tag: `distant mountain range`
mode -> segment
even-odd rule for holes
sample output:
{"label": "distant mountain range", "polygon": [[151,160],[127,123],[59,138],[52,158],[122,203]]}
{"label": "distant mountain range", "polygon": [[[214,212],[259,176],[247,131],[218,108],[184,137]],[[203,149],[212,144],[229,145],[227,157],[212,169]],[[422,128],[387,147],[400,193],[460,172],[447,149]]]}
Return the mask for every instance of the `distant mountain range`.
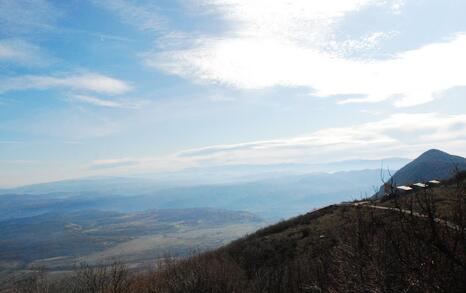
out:
{"label": "distant mountain range", "polygon": [[299,214],[314,208],[337,202],[363,197],[374,193],[374,189],[381,184],[380,170],[359,170],[333,173],[315,173],[299,175],[282,175],[267,179],[245,182],[185,186],[157,185],[144,179],[124,178],[105,178],[101,181],[93,179],[60,182],[24,187],[11,190],[6,194],[0,195],[0,220],[5,219],[26,217],[58,211],[67,212],[89,209],[98,209],[110,211],[125,212],[139,211],[151,209],[208,207],[248,211],[265,218],[275,220]]}
{"label": "distant mountain range", "polygon": [[347,171],[356,171],[372,169],[384,169],[397,170],[407,164],[411,160],[403,158],[389,158],[381,160],[352,160],[340,161],[318,164],[305,164],[291,163],[285,164],[241,165],[231,165],[196,168],[190,168],[174,172],[146,174],[141,174],[130,176],[111,177],[107,176],[84,178],[28,185],[9,189],[0,189],[0,194],[36,194],[59,193],[87,193],[91,192],[118,195],[137,195],[163,189],[205,185],[234,184],[252,182],[285,177],[305,175],[312,173],[333,173]]}
{"label": "distant mountain range", "polygon": [[[97,209],[120,212],[129,212],[153,209],[207,207],[248,211],[270,220],[289,217],[328,204],[360,198],[374,193],[382,183],[381,175],[386,179],[393,173],[393,181],[399,185],[434,179],[446,179],[454,175],[455,165],[460,169],[466,169],[466,159],[448,154],[438,150],[430,150],[411,162],[405,159],[394,158],[381,161],[363,160],[345,161],[318,165],[304,164],[282,164],[255,166],[241,165],[192,169],[161,175],[152,175],[146,174],[139,177],[107,177],[78,179],[32,185],[5,190],[0,195],[0,220],[5,219],[33,216],[56,211],[76,211],[88,209]],[[322,172],[312,172],[313,168],[328,171],[351,167],[357,170],[330,173]],[[390,171],[385,171],[381,174],[380,169],[390,167]],[[371,165],[373,169],[356,169]],[[395,173],[395,167],[402,168]]]}

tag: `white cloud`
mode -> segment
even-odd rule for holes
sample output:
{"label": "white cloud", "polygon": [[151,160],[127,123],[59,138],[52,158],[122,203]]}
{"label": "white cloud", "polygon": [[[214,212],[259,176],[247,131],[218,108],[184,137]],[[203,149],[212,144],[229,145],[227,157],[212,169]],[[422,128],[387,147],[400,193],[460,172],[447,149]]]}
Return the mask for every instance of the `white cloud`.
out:
{"label": "white cloud", "polygon": [[205,0],[200,2],[217,11],[230,25],[232,30],[227,33],[229,37],[268,39],[279,40],[307,46],[316,47],[324,45],[333,40],[335,28],[347,14],[356,12],[366,7],[376,5],[382,5],[389,8],[393,1],[375,0],[297,0],[293,1],[283,0],[270,1],[266,0]]}
{"label": "white cloud", "polygon": [[90,167],[89,168],[94,170],[115,168],[126,167],[127,167],[140,163],[140,161],[129,158],[123,158],[119,159],[114,159],[100,160],[96,160],[92,162]]}
{"label": "white cloud", "polygon": [[94,73],[85,73],[81,74],[62,76],[27,75],[16,77],[3,78],[0,82],[0,93],[18,90],[36,89],[43,90],[53,88],[62,88],[95,92],[109,94],[119,94],[127,92],[131,89],[130,85],[124,81],[100,74]]}
{"label": "white cloud", "polygon": [[410,106],[428,102],[435,98],[435,94],[453,87],[466,85],[466,59],[463,54],[466,50],[466,35],[461,34],[448,42],[433,44],[401,54],[392,59],[379,61],[374,60],[364,61],[357,61],[345,59],[311,49],[292,46],[271,40],[244,39],[214,40],[208,42],[201,48],[160,54],[147,61],[149,65],[155,66],[175,74],[187,76],[200,81],[217,82],[241,88],[254,89],[275,86],[307,86],[313,89],[316,96],[347,95],[363,95],[363,98],[347,100],[342,102],[376,102],[395,97],[397,106]]}
{"label": "white cloud", "polygon": [[144,101],[138,101],[120,100],[122,99],[117,100],[113,100],[105,99],[93,96],[85,95],[74,95],[70,97],[72,98],[71,99],[76,101],[102,107],[114,108],[131,109],[137,109],[141,107],[144,103]]}
{"label": "white cloud", "polygon": [[27,53],[22,50],[19,50],[13,46],[9,44],[6,44],[5,41],[0,41],[0,60],[21,59],[23,59],[25,54]]}
{"label": "white cloud", "polygon": [[108,159],[98,160],[91,162],[87,169],[97,171],[104,170],[104,173],[107,173],[109,169],[122,170],[126,173],[126,172],[131,171],[135,171],[137,172],[150,170],[151,171],[161,171],[166,172],[175,171],[194,166],[196,165],[194,161],[186,159],[178,158],[175,156],[153,156],[155,157],[132,158],[131,157],[125,158]]}
{"label": "white cloud", "polygon": [[392,156],[395,152],[398,156],[409,156],[413,157],[430,148],[438,148],[457,153],[462,154],[466,145],[466,115],[441,115],[434,113],[398,113],[381,120],[348,127],[328,128],[298,137],[261,141],[256,141],[227,145],[217,145],[194,149],[190,149],[166,156],[101,160],[92,164],[92,169],[113,168],[121,168],[125,171],[132,170],[148,170],[153,169],[163,171],[193,166],[206,165],[247,164],[265,164],[298,162],[303,163],[307,162],[320,163],[351,159],[379,159]]}
{"label": "white cloud", "polygon": [[396,106],[413,106],[431,101],[440,93],[453,87],[466,86],[466,60],[463,53],[466,49],[466,34],[459,34],[449,41],[427,45],[418,49],[402,53],[389,60],[368,62],[364,64],[354,64],[355,73],[361,77],[348,79],[353,85],[348,84],[344,87],[339,88],[340,82],[336,83],[336,90],[329,89],[323,90],[321,94],[333,94],[358,93],[368,96],[360,99],[348,99],[342,103],[367,102],[375,102],[393,98]]}
{"label": "white cloud", "polygon": [[403,1],[356,0],[310,1],[271,1],[207,0],[202,2],[222,15],[231,28],[221,36],[200,38],[194,46],[177,50],[168,50],[145,55],[145,63],[149,66],[202,83],[216,83],[244,89],[253,89],[277,86],[296,87],[309,87],[316,96],[360,95],[360,98],[344,99],[341,103],[376,102],[392,99],[396,106],[403,107],[418,105],[431,101],[444,91],[453,87],[466,86],[466,59],[463,54],[466,50],[466,34],[459,33],[437,43],[428,44],[413,50],[400,53],[386,59],[353,59],[346,57],[352,51],[362,50],[376,46],[379,41],[391,36],[395,32],[373,32],[360,39],[339,41],[335,40],[334,32],[348,13],[354,13],[371,5],[379,5],[398,11],[403,7]]}
{"label": "white cloud", "polygon": [[0,62],[12,63],[27,66],[39,66],[47,64],[51,58],[45,55],[40,48],[30,43],[23,40],[17,39],[8,39],[6,40],[0,40]]}

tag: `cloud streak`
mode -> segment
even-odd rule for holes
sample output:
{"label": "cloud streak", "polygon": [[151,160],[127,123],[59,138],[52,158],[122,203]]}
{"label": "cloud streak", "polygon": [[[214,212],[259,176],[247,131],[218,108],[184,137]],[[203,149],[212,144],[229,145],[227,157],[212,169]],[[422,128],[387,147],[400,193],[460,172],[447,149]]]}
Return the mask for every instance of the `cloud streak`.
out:
{"label": "cloud streak", "polygon": [[85,103],[96,106],[110,108],[133,109],[139,109],[144,105],[144,101],[132,101],[119,99],[117,100],[113,100],[105,99],[93,96],[85,95],[72,95],[71,99],[78,102]]}
{"label": "cloud streak", "polygon": [[30,43],[23,40],[17,39],[8,39],[6,40],[0,40],[0,62],[6,63],[17,64],[25,66],[39,66],[46,65],[51,58],[44,54],[40,48]]}
{"label": "cloud streak", "polygon": [[395,152],[398,156],[414,156],[430,148],[437,147],[461,154],[466,146],[466,136],[463,131],[466,127],[466,115],[441,115],[434,113],[398,113],[381,120],[347,127],[327,128],[303,136],[272,140],[247,142],[235,144],[218,145],[186,150],[166,156],[101,160],[93,163],[91,169],[116,169],[121,168],[126,171],[137,170],[152,170],[167,171],[168,169],[210,165],[247,164],[300,163],[324,163],[330,161],[357,159],[379,159],[392,156]]}
{"label": "cloud streak", "polygon": [[422,148],[428,148],[430,144],[460,140],[466,144],[466,136],[463,132],[466,125],[466,115],[443,116],[435,113],[419,113],[415,114],[399,113],[382,120],[349,127],[323,129],[310,134],[310,135],[287,139],[251,142],[240,144],[214,146],[181,152],[177,155],[183,157],[208,157],[226,153],[231,154],[237,152],[253,153],[258,156],[263,152],[278,150],[305,150],[311,148],[320,153],[323,147],[347,149],[358,148],[369,150],[375,145],[390,147],[395,146],[414,146],[418,145]]}
{"label": "cloud streak", "polygon": [[60,10],[59,10],[48,1],[44,0],[2,0],[0,3],[0,32],[7,34],[16,35],[19,33],[30,33],[33,29],[36,33],[38,30],[47,30],[53,28],[56,21],[62,14]]}
{"label": "cloud streak", "polygon": [[108,169],[116,168],[133,166],[141,163],[139,160],[129,159],[110,159],[106,160],[97,160],[93,162],[92,163],[90,167],[89,165],[89,169],[93,170]]}
{"label": "cloud streak", "polygon": [[127,23],[129,23],[135,26],[142,31],[154,31],[156,32],[165,30],[167,26],[167,21],[159,12],[159,8],[149,2],[145,2],[138,4],[129,1],[121,0],[92,0],[93,3],[98,6],[117,13],[120,18]]}
{"label": "cloud streak", "polygon": [[38,75],[27,75],[15,77],[7,77],[0,80],[0,93],[10,92],[8,91],[28,90],[32,89],[39,90],[44,90],[57,88],[61,88],[94,92],[108,94],[121,94],[131,90],[131,85],[123,81],[111,77],[96,73],[84,73],[82,74],[77,74],[62,76]]}

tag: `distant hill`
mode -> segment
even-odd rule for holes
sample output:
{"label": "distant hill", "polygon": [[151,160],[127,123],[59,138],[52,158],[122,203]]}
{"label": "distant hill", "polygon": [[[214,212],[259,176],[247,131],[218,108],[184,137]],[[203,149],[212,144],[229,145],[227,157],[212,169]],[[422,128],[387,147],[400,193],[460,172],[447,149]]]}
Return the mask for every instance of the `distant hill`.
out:
{"label": "distant hill", "polygon": [[317,164],[274,164],[252,165],[231,165],[208,167],[187,168],[179,171],[114,177],[108,176],[90,177],[34,184],[11,188],[0,188],[0,194],[27,194],[70,193],[79,194],[92,192],[101,194],[124,195],[137,195],[163,189],[171,188],[197,186],[201,185],[238,184],[292,176],[307,175],[313,173],[333,173],[345,171],[356,171],[385,168],[392,170],[397,170],[408,163],[409,159],[399,158],[386,158],[381,160],[353,160],[339,161]]}
{"label": "distant hill", "polygon": [[157,190],[162,188],[166,188],[171,185],[161,183],[156,181],[145,178],[119,177],[89,177],[87,178],[83,178],[41,183],[28,185],[7,189],[0,189],[0,194],[21,194],[38,195],[52,193],[75,194],[75,195],[92,192],[94,193],[120,195],[131,194],[137,194]]}
{"label": "distant hill", "polygon": [[460,170],[466,170],[466,159],[462,157],[448,154],[449,153],[434,149],[425,152],[417,158],[399,170],[393,175],[392,180],[396,185],[402,185],[420,182],[424,182],[435,179],[443,180],[452,178],[455,174],[457,168]]}
{"label": "distant hill", "polygon": [[[33,216],[58,211],[67,212],[91,209],[96,209],[121,212],[128,212],[152,209],[207,207],[248,211],[257,214],[262,217],[275,220],[306,212],[311,209],[333,203],[364,197],[374,193],[374,189],[380,185],[380,170],[374,169],[331,173],[313,173],[298,175],[278,175],[272,178],[247,182],[240,182],[223,184],[165,187],[141,180],[108,178],[84,180],[81,188],[79,180],[25,187],[11,190],[9,194],[0,195],[0,220]],[[38,194],[39,191],[48,191],[53,193]]]}

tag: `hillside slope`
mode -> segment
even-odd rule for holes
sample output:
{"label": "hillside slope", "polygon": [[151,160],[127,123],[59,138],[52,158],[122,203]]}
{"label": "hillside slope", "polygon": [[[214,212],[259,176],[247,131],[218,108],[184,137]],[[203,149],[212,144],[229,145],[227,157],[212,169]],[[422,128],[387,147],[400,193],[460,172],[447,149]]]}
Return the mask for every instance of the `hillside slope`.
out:
{"label": "hillside slope", "polygon": [[[444,186],[411,194],[402,201],[395,199],[388,201],[357,202],[330,206],[263,229],[212,253],[179,263],[170,271],[148,280],[161,282],[169,289],[171,282],[180,282],[189,291],[192,285],[182,279],[194,272],[209,281],[196,284],[212,292],[221,292],[214,289],[220,284],[226,288],[225,292],[446,292],[466,292],[466,239],[464,231],[466,227],[466,183],[463,179],[448,186]],[[199,262],[214,269],[204,271],[195,269]],[[228,271],[223,275],[217,272],[220,268]],[[449,220],[439,222],[442,217]]]}

